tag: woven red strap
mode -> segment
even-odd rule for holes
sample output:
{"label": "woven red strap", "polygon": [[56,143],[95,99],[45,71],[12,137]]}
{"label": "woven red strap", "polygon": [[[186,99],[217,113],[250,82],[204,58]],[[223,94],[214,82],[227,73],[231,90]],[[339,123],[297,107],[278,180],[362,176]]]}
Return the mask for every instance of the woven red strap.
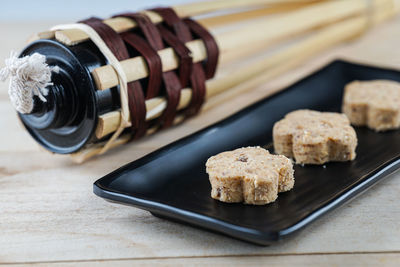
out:
{"label": "woven red strap", "polygon": [[154,46],[152,46],[148,36],[154,41],[158,32],[152,32],[147,29],[146,24],[146,18],[140,14],[130,13],[125,14],[117,15],[113,17],[126,17],[134,19],[142,30],[147,33],[144,38],[135,33],[131,32],[125,32],[121,34],[123,40],[136,50],[145,60],[147,64],[149,74],[148,79],[146,93],[146,99],[154,98],[159,95],[160,89],[161,88],[162,64],[161,59],[158,54]]}
{"label": "woven red strap", "polygon": [[[190,78],[190,85],[192,89],[192,96],[191,101],[188,107],[185,111],[186,116],[191,116],[197,113],[200,109],[204,101],[205,97],[206,90],[205,83],[205,76],[203,68],[201,63],[195,63],[192,67]],[[187,26],[177,15],[173,9],[169,8],[157,8],[152,10],[157,12],[163,19],[169,30],[173,31],[173,32],[179,41],[176,42],[184,46],[186,42],[193,40],[193,37],[190,30]]]}
{"label": "woven red strap", "polygon": [[[192,96],[190,104],[184,111],[185,115],[190,116],[196,114],[200,109],[205,99],[206,90],[205,81],[213,77],[215,73],[219,55],[218,46],[210,33],[198,23],[188,18],[181,20],[172,8],[157,8],[152,10],[162,16],[164,22],[155,26],[146,15],[137,13],[128,13],[120,14],[114,17],[126,17],[135,21],[139,25],[137,29],[118,34],[110,27],[97,18],[90,18],[82,22],[92,27],[100,36],[116,57],[120,61],[136,56],[142,56],[146,62],[148,69],[148,79],[128,83],[128,100],[134,138],[138,138],[146,133],[148,126],[146,122],[146,115],[145,94],[147,99],[153,98],[159,95],[163,90],[167,99],[167,105],[159,120],[162,128],[171,126],[176,115],[182,88],[188,86],[192,87]],[[161,59],[157,52],[167,46],[173,48],[179,59],[179,67],[177,73],[173,71],[163,72]],[[194,38],[199,38],[203,40],[207,53],[207,58],[204,62],[192,63],[191,51],[184,45]],[[146,89],[144,95],[142,83]]]}
{"label": "woven red strap", "polygon": [[[182,86],[175,72],[173,71],[169,71],[163,73],[161,72],[167,100],[167,104],[166,108],[161,116],[159,121],[163,129],[172,125],[177,112],[177,107],[179,103]],[[156,51],[160,50],[165,48],[163,41],[162,34],[159,30],[151,21],[148,17],[142,14],[132,13],[124,13],[117,16],[127,17],[134,20],[137,24],[143,35],[148,42],[149,45]],[[189,50],[184,46],[179,48],[179,52],[176,53],[184,54],[188,54]],[[159,58],[158,54],[156,53],[158,58]],[[191,64],[191,58],[189,63]],[[185,69],[190,68],[190,66]]]}
{"label": "woven red strap", "polygon": [[214,77],[216,70],[218,62],[219,54],[219,49],[217,44],[213,36],[201,25],[197,22],[189,18],[185,18],[184,21],[196,38],[200,38],[205,45],[207,53],[207,58],[205,62],[204,67],[206,79],[210,79]]}
{"label": "woven red strap", "polygon": [[161,60],[157,52],[140,36],[130,32],[125,32],[121,34],[121,36],[125,42],[135,49],[145,60],[147,64],[148,68],[148,74],[149,72],[147,83],[146,95],[146,99],[150,99],[155,97],[159,95],[161,86],[162,64]]}
{"label": "woven red strap", "polygon": [[[128,82],[128,99],[129,107],[131,118],[132,129],[134,133],[133,138],[138,138],[142,136],[146,133],[147,128],[147,124],[145,120],[146,116],[146,109],[144,96],[143,92],[142,87],[139,81]],[[80,22],[87,24],[96,31],[118,60],[121,61],[130,58],[130,56],[122,38],[110,27],[97,18],[91,18]]]}

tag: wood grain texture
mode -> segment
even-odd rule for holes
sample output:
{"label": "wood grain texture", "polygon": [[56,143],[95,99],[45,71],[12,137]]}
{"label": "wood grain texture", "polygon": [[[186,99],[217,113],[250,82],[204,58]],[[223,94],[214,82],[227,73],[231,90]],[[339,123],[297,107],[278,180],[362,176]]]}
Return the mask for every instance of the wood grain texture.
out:
{"label": "wood grain texture", "polygon": [[[389,266],[398,266],[400,259],[399,253],[355,253],[353,254],[319,254],[307,255],[255,256],[238,256],[216,257],[210,257],[206,258],[202,257],[165,258],[161,260],[157,259],[120,259],[109,261],[92,261],[78,262],[74,261],[66,262],[50,262],[39,264],[45,266],[95,266],[97,267],[114,265],[121,266],[172,266],[176,267],[183,266],[204,266],[208,265],[225,266],[260,266],[262,265],[275,267],[286,266],[358,266],[362,267],[367,266],[378,266],[382,267]],[[22,267],[29,263],[14,265]]]}
{"label": "wood grain texture", "polygon": [[[155,218],[147,212],[130,207],[109,203],[92,194],[92,183],[103,175],[162,146],[215,122],[254,102],[271,90],[288,85],[337,57],[400,68],[399,36],[400,18],[396,19],[378,27],[356,42],[343,45],[313,59],[302,66],[262,86],[238,95],[235,91],[229,91],[230,101],[216,106],[181,125],[111,151],[105,156],[96,158],[82,165],[75,165],[66,157],[48,153],[39,148],[17,121],[15,113],[7,99],[7,84],[0,84],[0,163],[0,263],[39,263],[50,266],[54,263],[66,265],[164,265],[250,265],[267,264],[272,266],[371,265],[394,265],[399,262],[400,248],[400,172],[394,174],[351,202],[323,217],[289,240],[270,247],[260,247],[206,231]],[[21,37],[27,37],[30,33],[46,29],[46,25],[4,25],[0,26],[0,33],[9,41],[0,43],[0,58],[6,57],[11,48],[18,49],[24,44]]]}

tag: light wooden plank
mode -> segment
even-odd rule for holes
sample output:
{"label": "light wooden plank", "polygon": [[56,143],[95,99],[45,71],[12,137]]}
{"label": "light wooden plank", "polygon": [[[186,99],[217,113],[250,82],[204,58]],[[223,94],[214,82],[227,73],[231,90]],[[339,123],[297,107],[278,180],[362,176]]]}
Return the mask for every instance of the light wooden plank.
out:
{"label": "light wooden plank", "polygon": [[[355,266],[353,267],[378,266],[382,267],[389,266],[398,266],[400,259],[400,253],[373,253],[359,254],[338,254],[316,255],[295,255],[273,256],[249,256],[221,257],[199,258],[198,257],[184,258],[145,259],[136,259],[105,261],[68,262],[44,263],[38,264],[41,266],[53,266],[55,265],[63,267],[74,266],[93,266],[97,267],[106,266],[175,266],[237,266],[260,266],[262,265],[274,267],[297,266],[319,266]],[[26,264],[17,264],[16,267],[26,266]]]}
{"label": "light wooden plank", "polygon": [[[119,161],[114,158],[101,159],[78,166],[70,165],[55,161],[55,169],[38,162],[47,159],[34,154],[30,157],[3,155],[0,159],[5,175],[0,180],[0,209],[2,213],[1,221],[0,262],[80,260],[124,258],[199,256],[284,254],[359,251],[400,251],[400,231],[398,224],[400,209],[397,200],[400,191],[399,174],[394,175],[351,203],[323,218],[288,241],[269,247],[259,247],[198,229],[158,219],[141,210],[106,202],[92,194],[91,189],[92,182],[105,173],[119,166]],[[16,167],[18,163],[26,167],[25,171],[17,173]],[[30,158],[37,158],[38,167],[28,163]],[[130,158],[135,158],[142,152],[131,153]]]}
{"label": "light wooden plank", "polygon": [[[40,150],[39,146],[33,140],[20,122],[16,112],[8,99],[3,99],[5,100],[0,100],[0,114],[2,114],[0,117],[0,126],[2,130],[0,132],[0,140],[2,140],[0,144],[0,151],[4,152],[19,151],[36,151]],[[4,90],[5,84],[0,82],[0,91]]]}
{"label": "light wooden plank", "polygon": [[[106,202],[92,194],[92,184],[96,179],[122,165],[146,154],[157,148],[210,124],[251,103],[263,96],[266,88],[277,88],[288,84],[339,55],[390,66],[399,66],[400,56],[398,52],[400,17],[390,23],[374,30],[357,43],[342,46],[275,80],[250,92],[245,92],[239,96],[233,93],[230,101],[209,110],[179,126],[112,151],[83,165],[75,165],[63,156],[54,156],[39,149],[22,127],[18,124],[13,110],[6,99],[6,85],[0,82],[0,141],[0,220],[0,262],[34,262],[106,260],[97,264],[112,264],[114,259],[132,259],[124,264],[139,263],[179,265],[180,259],[167,259],[162,262],[139,260],[143,258],[190,257],[182,262],[197,264],[195,257],[249,255],[263,256],[245,258],[247,262],[278,264],[306,263],[313,258],[315,263],[341,263],[345,260],[351,263],[364,263],[365,254],[329,256],[290,256],[264,257],[263,255],[285,255],[315,253],[381,252],[400,251],[400,207],[398,203],[400,199],[400,173],[395,174],[352,202],[326,216],[291,239],[270,247],[259,247],[205,231],[159,219],[142,210]],[[38,26],[17,27],[0,25],[0,32],[14,32],[12,36],[27,36],[27,32],[34,32]],[[242,259],[221,257],[209,259],[199,259],[199,263],[211,264],[211,259],[220,264],[236,262]],[[380,257],[387,254],[374,254],[369,260],[373,263],[398,261],[397,256]],[[8,54],[8,48],[16,46],[19,39],[9,38],[14,42],[0,44],[1,55]]]}

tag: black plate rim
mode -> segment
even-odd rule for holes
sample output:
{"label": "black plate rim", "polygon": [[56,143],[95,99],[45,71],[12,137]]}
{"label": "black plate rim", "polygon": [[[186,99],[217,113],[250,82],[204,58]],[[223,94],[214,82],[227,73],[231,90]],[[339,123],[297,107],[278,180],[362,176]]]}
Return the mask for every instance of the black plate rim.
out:
{"label": "black plate rim", "polygon": [[295,224],[280,231],[276,232],[271,231],[269,232],[252,229],[247,227],[234,225],[212,217],[185,210],[161,203],[136,197],[104,188],[97,180],[93,185],[93,192],[98,196],[108,200],[120,202],[146,210],[152,213],[159,214],[167,213],[178,216],[181,221],[201,227],[209,229],[226,235],[235,237],[242,240],[263,245],[267,245],[275,241],[279,241],[288,237],[296,233],[303,228],[323,215],[341,206],[373,185],[387,177],[391,174],[395,172],[400,164],[400,156],[392,161],[376,169],[355,185],[351,185],[338,196],[333,198],[319,209],[300,219]]}
{"label": "black plate rim", "polygon": [[[210,216],[200,214],[158,202],[134,196],[104,187],[101,182],[120,170],[134,164],[140,164],[153,157],[154,153],[161,155],[165,153],[171,152],[171,148],[176,147],[178,143],[185,143],[189,140],[206,133],[217,126],[230,122],[235,116],[245,112],[263,103],[266,99],[274,97],[286,91],[282,90],[265,97],[246,107],[212,124],[189,135],[179,139],[144,156],[130,163],[126,164],[112,172],[97,180],[93,185],[93,192],[98,196],[110,201],[115,201],[119,203],[140,208],[162,217],[163,213],[170,215],[176,215],[179,220],[198,227],[213,231],[245,241],[261,245],[269,245],[293,235],[323,215],[346,203],[356,196],[370,188],[373,185],[387,177],[399,169],[400,163],[400,155],[392,160],[385,163],[368,173],[356,183],[348,186],[339,194],[333,197],[324,204],[318,209],[305,216],[292,225],[279,231],[263,231],[254,229],[244,226],[238,226]],[[284,87],[287,88],[293,87],[317,75],[328,66],[335,64],[340,64],[361,65],[365,67],[376,68],[386,70],[399,72],[395,69],[382,67],[356,62],[350,62],[344,59],[335,59],[314,71],[310,74]]]}

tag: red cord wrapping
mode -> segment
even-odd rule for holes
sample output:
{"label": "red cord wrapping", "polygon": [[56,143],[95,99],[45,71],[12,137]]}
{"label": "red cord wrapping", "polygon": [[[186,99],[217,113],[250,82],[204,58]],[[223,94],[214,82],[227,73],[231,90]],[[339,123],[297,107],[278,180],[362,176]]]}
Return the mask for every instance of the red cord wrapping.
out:
{"label": "red cord wrapping", "polygon": [[[186,116],[191,116],[197,113],[201,107],[202,103],[204,102],[206,89],[205,86],[205,78],[204,71],[202,67],[201,63],[193,63],[190,75],[190,85],[192,89],[192,94],[191,101],[188,107],[185,111]],[[152,10],[157,12],[163,19],[169,30],[173,31],[178,40],[173,44],[179,44],[185,47],[185,43],[194,39],[188,27],[177,15],[171,8],[157,8]],[[171,47],[175,47],[171,45]]]}
{"label": "red cord wrapping", "polygon": [[185,18],[184,21],[189,28],[196,37],[202,39],[205,45],[207,53],[207,58],[205,62],[204,67],[206,79],[210,79],[214,77],[216,70],[218,62],[219,52],[218,46],[213,36],[202,26],[197,22],[189,18]]}
{"label": "red cord wrapping", "polygon": [[[138,138],[142,136],[146,133],[147,128],[146,117],[146,109],[144,96],[142,87],[140,81],[132,81],[127,84],[128,88],[128,97],[129,109],[131,117],[131,122],[133,133],[133,137],[134,139]],[[100,19],[96,18],[90,18],[80,22],[87,24],[96,31],[118,60],[121,61],[130,58],[128,51],[122,39],[112,28],[105,24]]]}
{"label": "red cord wrapping", "polygon": [[[170,71],[162,73],[162,78],[167,100],[167,105],[164,111],[159,120],[162,128],[168,127],[172,125],[177,112],[177,107],[179,103],[181,90],[183,86],[176,74],[175,71]],[[117,16],[126,17],[135,20],[136,23],[151,47],[156,51],[161,50],[165,48],[163,41],[162,31],[159,31],[156,26],[152,23],[148,17],[142,14],[132,13],[126,13]],[[189,69],[191,64],[191,57],[189,61],[185,61],[185,57],[180,57],[180,66],[183,62],[183,68]],[[190,51],[184,46],[182,46],[175,50],[179,54],[177,55],[185,54],[189,55]],[[159,57],[157,53],[157,57]]]}
{"label": "red cord wrapping", "polygon": [[[129,51],[141,55],[146,62],[148,69],[148,76],[146,90],[144,91],[140,81],[128,82],[128,101],[134,139],[143,136],[147,129],[145,99],[154,98],[165,92],[167,105],[158,122],[164,128],[171,126],[176,115],[182,88],[188,86],[192,87],[192,96],[190,104],[184,111],[185,116],[192,116],[199,111],[205,99],[206,90],[205,81],[213,77],[215,73],[219,54],[218,46],[210,33],[199,24],[190,18],[180,19],[172,8],[157,8],[152,10],[160,15],[165,22],[155,26],[146,15],[138,13],[125,13],[114,16],[133,19],[139,25],[137,29],[118,34],[110,27],[97,18],[91,18],[80,22],[87,24],[96,31],[119,61],[130,59]],[[163,72],[161,59],[157,51],[164,49],[166,45],[171,47],[177,55],[179,60],[179,67],[177,71],[171,71]],[[186,47],[185,43],[191,41],[193,37],[202,39],[207,52],[207,59],[203,62],[193,63],[190,50]]]}
{"label": "red cord wrapping", "polygon": [[179,18],[172,8],[156,8],[152,10],[158,13],[163,18],[164,22],[170,30],[172,30],[182,45],[189,41],[193,40],[192,32],[197,36],[202,39],[206,47],[208,57],[210,57],[205,66],[205,71],[201,62],[193,63],[190,79],[190,85],[192,89],[192,97],[191,102],[185,112],[188,117],[198,113],[205,99],[206,89],[205,80],[214,77],[218,56],[218,47],[213,37],[199,24],[190,19],[183,20]]}

